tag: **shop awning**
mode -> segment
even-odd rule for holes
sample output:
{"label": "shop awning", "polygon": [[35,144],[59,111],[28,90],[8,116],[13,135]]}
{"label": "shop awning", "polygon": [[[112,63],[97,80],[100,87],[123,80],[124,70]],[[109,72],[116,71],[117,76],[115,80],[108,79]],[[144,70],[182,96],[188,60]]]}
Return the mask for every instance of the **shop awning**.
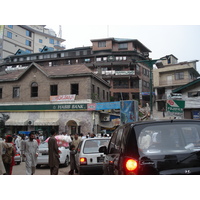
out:
{"label": "shop awning", "polygon": [[28,124],[29,119],[28,118],[28,113],[10,113],[10,117],[6,122],[5,120],[5,125],[8,126],[27,126]]}
{"label": "shop awning", "polygon": [[115,124],[111,121],[109,122],[100,122],[98,125],[105,128],[111,128],[115,127]]}
{"label": "shop awning", "polygon": [[58,126],[59,124],[59,117],[57,112],[41,112],[40,115],[40,117],[34,121],[34,126]]}
{"label": "shop awning", "polygon": [[34,126],[58,126],[59,124],[59,119],[57,118],[39,118],[41,119],[37,119],[34,123]]}

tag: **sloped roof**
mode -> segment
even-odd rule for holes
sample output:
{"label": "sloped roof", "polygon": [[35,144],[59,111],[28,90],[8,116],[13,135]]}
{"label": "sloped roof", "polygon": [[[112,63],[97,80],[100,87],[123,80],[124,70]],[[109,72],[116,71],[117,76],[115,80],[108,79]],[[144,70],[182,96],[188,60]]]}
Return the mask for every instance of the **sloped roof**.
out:
{"label": "sloped roof", "polygon": [[109,87],[111,86],[107,83],[107,82],[96,75],[85,65],[84,64],[70,65],[64,65],[49,67],[51,66],[42,66],[36,63],[32,63],[25,69],[21,69],[15,70],[8,72],[5,71],[0,73],[0,82],[15,81],[19,80],[30,68],[35,67],[39,70],[46,76],[49,78],[60,78],[75,77],[92,76]]}
{"label": "sloped roof", "polygon": [[180,92],[185,89],[191,86],[195,86],[193,85],[200,83],[200,78],[197,79],[184,85],[177,88],[171,91],[174,93],[179,92]]}

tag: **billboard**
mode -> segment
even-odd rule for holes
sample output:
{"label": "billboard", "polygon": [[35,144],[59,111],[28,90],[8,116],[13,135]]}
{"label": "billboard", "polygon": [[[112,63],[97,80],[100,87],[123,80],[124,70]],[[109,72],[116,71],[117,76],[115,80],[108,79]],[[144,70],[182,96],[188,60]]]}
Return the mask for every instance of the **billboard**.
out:
{"label": "billboard", "polygon": [[182,118],[184,118],[184,111],[185,105],[185,101],[179,100],[175,100],[169,99],[171,100],[167,100],[167,110],[168,116]]}
{"label": "billboard", "polygon": [[125,124],[126,123],[138,121],[138,101],[130,100],[126,100],[128,101],[120,101],[120,114],[121,124]]}

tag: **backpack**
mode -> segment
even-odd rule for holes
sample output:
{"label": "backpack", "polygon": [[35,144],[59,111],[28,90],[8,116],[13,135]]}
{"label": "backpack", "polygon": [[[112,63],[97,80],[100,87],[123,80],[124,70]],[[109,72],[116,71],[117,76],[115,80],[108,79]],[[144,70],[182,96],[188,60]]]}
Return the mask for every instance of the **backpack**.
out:
{"label": "backpack", "polygon": [[8,147],[10,148],[6,148],[5,154],[2,155],[2,159],[4,163],[9,164],[11,164],[12,160],[12,158],[15,154],[14,153],[14,148],[12,147]]}

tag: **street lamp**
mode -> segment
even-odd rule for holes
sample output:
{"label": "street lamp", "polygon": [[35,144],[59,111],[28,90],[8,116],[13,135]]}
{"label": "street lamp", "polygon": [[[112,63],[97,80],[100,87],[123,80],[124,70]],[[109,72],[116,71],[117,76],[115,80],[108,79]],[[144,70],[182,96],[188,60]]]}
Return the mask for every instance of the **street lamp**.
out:
{"label": "street lamp", "polygon": [[152,119],[153,111],[153,103],[152,101],[153,97],[152,99],[153,93],[153,88],[152,84],[153,86],[152,81],[153,79],[152,74],[153,66],[157,61],[161,60],[165,60],[166,58],[161,59],[163,58],[160,59],[148,60],[135,61],[137,60],[132,59],[133,62],[138,63],[145,63],[149,66],[150,70],[150,116]]}

